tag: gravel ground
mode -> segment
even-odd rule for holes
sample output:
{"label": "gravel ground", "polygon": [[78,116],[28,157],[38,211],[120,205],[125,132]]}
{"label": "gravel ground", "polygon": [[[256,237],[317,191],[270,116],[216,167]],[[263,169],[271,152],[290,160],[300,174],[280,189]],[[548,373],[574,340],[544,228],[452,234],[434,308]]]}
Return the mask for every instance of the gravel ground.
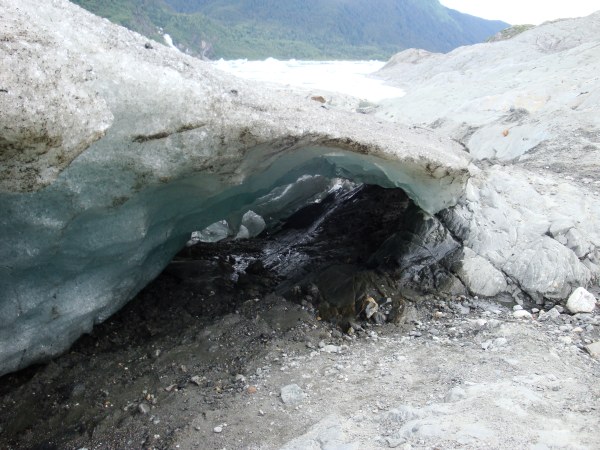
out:
{"label": "gravel ground", "polygon": [[[0,386],[0,447],[5,448],[69,448],[107,449],[136,448],[231,449],[524,448],[600,448],[598,408],[600,365],[583,347],[599,340],[600,317],[597,313],[573,315],[564,312],[553,320],[539,321],[534,311],[532,318],[517,319],[509,307],[470,298],[436,299],[407,305],[402,323],[379,326],[363,321],[344,331],[320,319],[313,308],[296,304],[272,294],[234,303],[232,311],[196,316],[175,302],[169,311],[162,302],[153,304],[152,298],[175,288],[166,274],[112,320],[81,341],[69,353],[47,365],[2,378]],[[205,308],[217,303],[217,292],[203,301]]]}

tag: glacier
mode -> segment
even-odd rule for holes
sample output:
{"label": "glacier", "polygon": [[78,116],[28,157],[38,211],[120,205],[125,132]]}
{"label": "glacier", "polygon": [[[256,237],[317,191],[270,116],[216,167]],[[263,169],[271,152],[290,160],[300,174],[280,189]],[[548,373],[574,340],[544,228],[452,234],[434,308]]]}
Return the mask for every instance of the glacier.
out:
{"label": "glacier", "polygon": [[0,57],[14,69],[0,73],[0,134],[1,138],[0,231],[0,375],[64,352],[75,339],[106,319],[151,281],[188,242],[192,233],[225,219],[233,231],[245,227],[249,237],[261,231],[260,215],[266,226],[325,194],[339,178],[404,190],[429,216],[457,202],[469,177],[468,160],[459,145],[430,131],[413,129],[342,110],[327,109],[303,93],[286,94],[219,72],[208,64],[156,43],[92,15],[64,0],[48,2],[0,0],[4,14]]}

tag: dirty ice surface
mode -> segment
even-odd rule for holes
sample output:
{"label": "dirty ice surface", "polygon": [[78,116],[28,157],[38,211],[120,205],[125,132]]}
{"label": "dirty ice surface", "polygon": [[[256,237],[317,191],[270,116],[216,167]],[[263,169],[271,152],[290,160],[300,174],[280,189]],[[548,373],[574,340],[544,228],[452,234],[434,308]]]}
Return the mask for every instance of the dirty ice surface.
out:
{"label": "dirty ice surface", "polygon": [[404,96],[405,92],[399,88],[386,85],[381,81],[368,76],[382,68],[385,62],[379,61],[314,61],[280,60],[269,58],[261,61],[235,60],[220,60],[213,62],[216,68],[235,75],[242,78],[280,84],[296,88],[331,91],[353,96],[375,102],[385,99]]}

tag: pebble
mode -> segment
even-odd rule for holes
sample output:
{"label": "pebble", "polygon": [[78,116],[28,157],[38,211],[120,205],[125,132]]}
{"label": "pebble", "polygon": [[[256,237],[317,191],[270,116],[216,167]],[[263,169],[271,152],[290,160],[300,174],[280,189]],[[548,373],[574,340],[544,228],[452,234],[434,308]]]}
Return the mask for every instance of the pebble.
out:
{"label": "pebble", "polygon": [[453,388],[445,395],[444,402],[448,403],[453,402],[455,402],[466,398],[467,396],[466,391],[459,386],[457,386]]}
{"label": "pebble", "polygon": [[472,323],[474,329],[482,329],[487,325],[487,321],[484,319],[478,319],[473,322]]}
{"label": "pebble", "polygon": [[495,319],[491,319],[487,321],[487,328],[492,329],[500,327],[501,323],[499,320]]}
{"label": "pebble", "polygon": [[600,341],[599,341],[592,343],[584,347],[585,349],[593,358],[600,359]]}
{"label": "pebble", "polygon": [[563,344],[568,345],[572,344],[572,338],[569,336],[563,336],[559,338],[559,342],[560,340]]}
{"label": "pebble", "polygon": [[138,410],[140,413],[145,415],[150,413],[150,409],[151,410],[149,405],[145,403],[140,403],[138,406]]}
{"label": "pebble", "polygon": [[405,443],[406,441],[406,439],[402,438],[398,439],[398,438],[387,437],[385,440],[389,448],[396,448]]}
{"label": "pebble", "polygon": [[574,314],[581,313],[591,313],[595,308],[596,304],[596,300],[592,294],[582,287],[579,287],[572,293],[567,302],[566,306],[569,311]]}
{"label": "pebble", "polygon": [[400,407],[392,409],[383,415],[387,420],[395,422],[402,423],[419,418],[418,410],[411,406],[405,405],[401,405]]}
{"label": "pebble", "polygon": [[223,431],[223,427],[221,426],[216,426],[216,428],[215,426],[213,430],[214,432],[215,433],[221,433]]}
{"label": "pebble", "polygon": [[285,386],[281,388],[281,398],[284,404],[291,406],[295,406],[299,404],[304,400],[305,394],[303,390],[296,384],[291,384]]}
{"label": "pebble", "polygon": [[328,353],[339,353],[341,352],[341,348],[340,346],[330,345],[326,345],[321,348],[321,351]]}
{"label": "pebble", "polygon": [[462,305],[463,304],[457,304],[456,306],[455,304],[455,309],[459,314],[464,315],[468,315],[470,312],[470,307]]}
{"label": "pebble", "polygon": [[513,312],[513,316],[518,319],[532,319],[532,314],[525,310],[517,310]]}
{"label": "pebble", "polygon": [[246,379],[245,375],[239,374],[235,376],[235,381],[238,382],[245,383]]}
{"label": "pebble", "polygon": [[190,379],[190,381],[200,387],[202,379],[198,376],[192,376]]}
{"label": "pebble", "polygon": [[553,308],[546,312],[542,311],[540,312],[538,317],[538,321],[553,321],[559,318],[560,317],[560,313],[556,307]]}

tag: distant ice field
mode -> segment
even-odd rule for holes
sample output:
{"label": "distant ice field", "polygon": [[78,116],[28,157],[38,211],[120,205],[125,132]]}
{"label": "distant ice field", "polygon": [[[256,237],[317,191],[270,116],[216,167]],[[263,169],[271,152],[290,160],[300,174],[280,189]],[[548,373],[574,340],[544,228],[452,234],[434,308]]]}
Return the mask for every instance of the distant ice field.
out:
{"label": "distant ice field", "polygon": [[213,63],[216,68],[246,79],[275,83],[295,88],[330,91],[353,96],[375,102],[388,98],[401,97],[406,93],[401,89],[385,85],[383,81],[368,77],[386,64],[380,61],[316,61],[278,60],[269,58],[262,61],[234,60],[218,60]]}

